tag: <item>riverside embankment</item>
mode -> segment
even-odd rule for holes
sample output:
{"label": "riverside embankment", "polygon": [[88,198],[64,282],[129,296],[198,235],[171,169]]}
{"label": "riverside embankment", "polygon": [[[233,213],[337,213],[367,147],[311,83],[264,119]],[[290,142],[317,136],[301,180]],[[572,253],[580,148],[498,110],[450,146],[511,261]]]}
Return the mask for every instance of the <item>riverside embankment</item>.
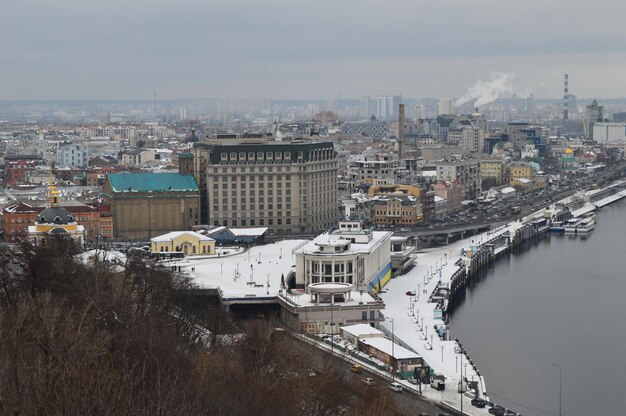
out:
{"label": "riverside embankment", "polygon": [[[543,209],[534,214],[491,231],[455,243],[449,246],[422,252],[419,256],[417,266],[406,275],[394,279],[387,287],[387,292],[381,295],[386,304],[385,316],[393,318],[395,334],[423,357],[434,370],[445,374],[448,380],[448,388],[443,392],[426,390],[424,395],[459,410],[462,405],[465,414],[487,414],[469,405],[470,397],[460,395],[455,387],[461,378],[475,383],[480,395],[490,398],[484,378],[467,353],[460,353],[459,344],[452,339],[446,318],[449,308],[464,298],[465,290],[468,285],[481,277],[496,259],[519,248],[547,232]],[[608,187],[579,196],[572,196],[550,207],[550,216],[564,212],[575,213],[588,204],[602,205],[616,201],[619,191],[605,191]],[[491,343],[498,337],[494,336],[484,341]],[[385,325],[390,331],[393,325],[386,321]],[[415,292],[415,296],[407,296],[406,292]],[[472,325],[480,325],[479,321]]]}

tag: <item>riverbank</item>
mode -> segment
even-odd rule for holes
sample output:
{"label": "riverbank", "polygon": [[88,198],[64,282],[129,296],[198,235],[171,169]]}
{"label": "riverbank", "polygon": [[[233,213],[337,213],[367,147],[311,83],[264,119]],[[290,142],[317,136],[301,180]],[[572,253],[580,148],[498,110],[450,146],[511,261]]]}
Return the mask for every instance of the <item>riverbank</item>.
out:
{"label": "riverbank", "polygon": [[[536,235],[540,225],[534,226],[532,220],[544,216],[547,208],[550,214],[569,206],[575,211],[587,205],[585,212],[589,212],[588,201],[580,200],[580,196],[571,196],[512,223],[508,223],[498,229],[459,241],[449,246],[425,251],[418,253],[418,264],[407,274],[392,280],[386,288],[387,292],[380,295],[386,305],[385,316],[393,319],[393,327],[396,337],[400,338],[424,358],[434,371],[443,373],[448,380],[446,391],[442,392],[425,390],[424,395],[459,410],[463,409],[466,414],[487,414],[483,412],[476,413],[469,403],[470,398],[457,393],[456,385],[462,379],[476,382],[480,396],[489,399],[485,381],[466,353],[461,354],[458,343],[450,339],[448,326],[441,316],[445,315],[450,295],[455,290],[464,290],[466,280],[472,278],[471,273],[477,273],[487,267],[496,257],[509,250],[523,239],[529,239]],[[590,203],[593,210],[626,196],[624,190]],[[485,258],[480,267],[471,270],[472,260],[480,252]],[[616,186],[614,184],[600,190],[588,191],[590,199],[604,190]],[[495,246],[493,241],[505,240],[507,245]],[[392,322],[387,321],[383,324],[387,329],[392,330]],[[436,327],[443,328],[440,334],[434,333]],[[415,296],[410,296],[405,293],[415,292]],[[618,186],[625,186],[622,180]],[[460,287],[459,279],[463,280]]]}

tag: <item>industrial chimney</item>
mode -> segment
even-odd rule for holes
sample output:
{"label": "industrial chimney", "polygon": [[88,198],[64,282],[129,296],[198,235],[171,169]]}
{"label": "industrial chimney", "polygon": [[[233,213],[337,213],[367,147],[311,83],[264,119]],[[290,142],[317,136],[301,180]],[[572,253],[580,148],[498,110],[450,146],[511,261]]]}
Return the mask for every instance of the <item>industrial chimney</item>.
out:
{"label": "industrial chimney", "polygon": [[563,112],[563,120],[568,120],[568,109],[569,103],[568,82],[568,74],[564,74],[564,91]]}

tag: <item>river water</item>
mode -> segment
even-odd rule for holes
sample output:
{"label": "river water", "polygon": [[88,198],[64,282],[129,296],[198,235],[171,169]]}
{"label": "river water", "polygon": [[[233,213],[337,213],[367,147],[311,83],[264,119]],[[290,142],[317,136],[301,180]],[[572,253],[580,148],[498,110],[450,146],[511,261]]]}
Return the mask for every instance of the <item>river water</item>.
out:
{"label": "river water", "polygon": [[468,290],[464,300],[453,313],[451,319],[452,336],[459,339],[486,380],[487,390],[491,400],[526,415],[559,415],[559,368],[554,363],[562,369],[562,414],[567,416],[588,415],[626,415],[626,220],[626,199],[597,211],[598,222],[594,231],[586,238],[550,235],[525,251],[499,260],[474,287]]}

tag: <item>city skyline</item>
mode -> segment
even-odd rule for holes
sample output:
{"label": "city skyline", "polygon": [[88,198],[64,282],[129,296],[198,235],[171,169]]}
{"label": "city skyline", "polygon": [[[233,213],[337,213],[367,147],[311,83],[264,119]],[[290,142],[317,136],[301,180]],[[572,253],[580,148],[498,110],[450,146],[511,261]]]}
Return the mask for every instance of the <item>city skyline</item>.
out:
{"label": "city skyline", "polygon": [[532,93],[538,98],[560,97],[564,72],[570,74],[570,92],[580,97],[618,97],[626,95],[626,81],[620,76],[626,69],[626,47],[619,41],[626,32],[619,20],[626,4],[611,0],[609,8],[591,9],[578,2],[557,1],[546,4],[535,0],[519,3],[484,0],[473,2],[450,1],[420,4],[402,1],[390,6],[378,1],[295,3],[276,1],[227,3],[188,1],[158,5],[142,0],[130,3],[117,1],[88,4],[72,0],[50,3],[39,0],[7,4],[0,19],[0,44],[4,52],[0,59],[4,75],[0,80],[0,100],[129,99],[150,99],[156,89],[159,99],[218,97],[265,97],[273,99],[358,97],[362,95],[401,95],[405,97],[463,96],[477,80],[487,80],[496,72],[514,74],[511,91],[521,95]]}

